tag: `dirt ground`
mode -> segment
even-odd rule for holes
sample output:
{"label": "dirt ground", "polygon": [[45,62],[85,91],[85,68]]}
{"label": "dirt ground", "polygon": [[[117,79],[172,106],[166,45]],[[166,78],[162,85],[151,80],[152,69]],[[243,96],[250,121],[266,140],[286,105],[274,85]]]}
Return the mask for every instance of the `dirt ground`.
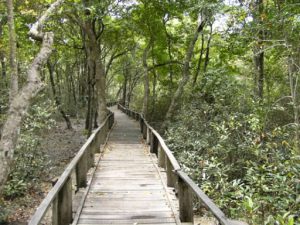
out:
{"label": "dirt ground", "polygon": [[60,176],[66,166],[76,154],[84,143],[86,139],[84,132],[84,121],[74,121],[72,122],[73,130],[67,130],[64,122],[57,122],[55,127],[42,134],[41,141],[40,151],[44,152],[47,164],[49,167],[45,172],[45,176],[41,178],[42,181],[38,189],[30,190],[26,196],[9,201],[4,202],[5,206],[9,213],[9,216],[7,225],[25,225],[37,207],[52,187],[51,181],[55,178]]}

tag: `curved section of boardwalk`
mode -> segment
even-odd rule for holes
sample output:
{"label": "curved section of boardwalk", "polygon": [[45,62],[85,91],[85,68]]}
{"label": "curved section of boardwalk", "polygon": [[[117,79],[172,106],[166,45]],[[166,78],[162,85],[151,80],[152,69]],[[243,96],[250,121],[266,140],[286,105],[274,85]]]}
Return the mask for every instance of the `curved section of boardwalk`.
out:
{"label": "curved section of boardwalk", "polygon": [[145,144],[143,144],[139,129],[139,124],[114,108],[115,118],[115,126],[112,131],[103,157],[98,165],[79,219],[78,224],[82,225],[95,224],[155,224],[176,225],[175,218],[163,184],[158,171],[154,164]]}

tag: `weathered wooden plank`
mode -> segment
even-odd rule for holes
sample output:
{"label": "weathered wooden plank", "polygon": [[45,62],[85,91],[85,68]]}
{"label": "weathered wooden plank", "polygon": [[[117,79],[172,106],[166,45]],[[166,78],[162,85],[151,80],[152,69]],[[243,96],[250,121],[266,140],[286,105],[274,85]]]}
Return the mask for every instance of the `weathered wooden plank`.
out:
{"label": "weathered wooden plank", "polygon": [[[172,222],[170,223],[143,223],[143,225],[159,225],[157,224],[162,225],[176,225],[176,223]],[[123,223],[123,225],[135,225],[134,223],[130,222],[126,223]],[[90,225],[90,222],[89,224],[87,223],[80,223],[80,225]],[[101,225],[110,225],[106,223],[104,224]],[[137,222],[136,224],[138,224]]]}
{"label": "weathered wooden plank", "polygon": [[143,213],[138,213],[132,214],[134,213],[126,214],[118,214],[112,215],[107,214],[103,215],[99,214],[88,214],[82,213],[81,219],[90,219],[109,220],[130,220],[139,218],[143,219],[144,218],[158,218],[156,219],[165,218],[174,218],[173,214],[170,212],[166,213]]}
{"label": "weathered wooden plank", "polygon": [[115,215],[120,214],[130,214],[143,213],[143,214],[164,212],[165,213],[170,213],[170,209],[169,208],[165,208],[141,209],[101,209],[97,209],[90,207],[85,207],[87,208],[83,208],[82,213],[93,214],[107,214],[107,215],[111,214]]}
{"label": "weathered wooden plank", "polygon": [[121,220],[108,220],[90,219],[80,219],[78,223],[79,224],[85,223],[86,224],[125,224],[129,223],[133,224],[135,223],[140,224],[155,223],[159,224],[164,223],[174,223],[174,218],[160,218],[148,219],[144,218],[146,219],[139,219]]}

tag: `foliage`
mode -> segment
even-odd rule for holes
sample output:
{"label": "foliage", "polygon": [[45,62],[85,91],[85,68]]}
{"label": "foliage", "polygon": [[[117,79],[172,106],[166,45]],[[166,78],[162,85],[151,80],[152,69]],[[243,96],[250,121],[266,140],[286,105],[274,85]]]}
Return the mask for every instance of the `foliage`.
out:
{"label": "foliage", "polygon": [[205,86],[200,93],[190,93],[194,98],[187,98],[175,121],[168,130],[167,137],[169,146],[182,164],[184,168],[201,187],[228,215],[239,219],[243,218],[247,220],[249,224],[271,224],[276,221],[280,224],[292,224],[292,219],[296,223],[298,217],[294,217],[299,211],[299,159],[292,154],[292,148],[293,136],[290,129],[284,126],[266,130],[262,127],[265,115],[262,111],[257,109],[262,107],[244,99],[245,90],[242,83],[229,76],[219,72],[207,74]]}
{"label": "foliage", "polygon": [[56,123],[51,117],[54,112],[55,112],[55,108],[51,100],[44,101],[45,96],[40,96],[35,105],[33,105],[22,126],[22,132],[20,136],[18,146],[15,153],[15,158],[10,178],[4,188],[4,196],[10,199],[24,195],[29,188],[34,186],[41,178],[45,168],[47,168],[47,163],[45,157],[39,148],[40,138],[39,134],[41,131],[45,132],[45,130],[49,129]]}
{"label": "foliage", "polygon": [[8,213],[0,199],[0,224],[5,224],[7,220],[8,214]]}

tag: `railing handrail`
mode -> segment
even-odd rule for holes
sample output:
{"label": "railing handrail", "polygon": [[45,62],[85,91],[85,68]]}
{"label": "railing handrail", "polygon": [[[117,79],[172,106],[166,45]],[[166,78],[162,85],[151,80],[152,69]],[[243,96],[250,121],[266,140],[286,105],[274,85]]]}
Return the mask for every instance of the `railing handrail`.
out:
{"label": "railing handrail", "polygon": [[[164,140],[158,132],[152,127],[151,127],[142,114],[131,110],[127,108],[120,104],[117,105],[122,109],[123,112],[127,112],[127,114],[131,114],[138,115],[137,117],[141,120],[157,139],[166,156],[167,156],[173,168],[173,172],[184,182],[184,184],[188,186],[206,207],[222,225],[233,225],[233,222],[229,219],[226,216],[220,208],[210,199],[192,179],[183,171],[182,171],[180,166],[178,162],[172,152],[167,146]],[[192,198],[189,200],[192,201]]]}
{"label": "railing handrail", "polygon": [[[96,130],[94,130],[85,143],[80,149],[76,155],[71,161],[68,165],[55,184],[44,199],[37,209],[34,214],[31,218],[28,224],[29,225],[37,225],[41,222],[50,206],[56,198],[58,194],[64,186],[65,184],[80,161],[87,152],[87,151],[95,139],[96,135],[110,122],[112,116],[113,117],[114,116],[112,112],[110,112],[105,119]],[[106,105],[110,106],[113,105],[109,103]]]}

